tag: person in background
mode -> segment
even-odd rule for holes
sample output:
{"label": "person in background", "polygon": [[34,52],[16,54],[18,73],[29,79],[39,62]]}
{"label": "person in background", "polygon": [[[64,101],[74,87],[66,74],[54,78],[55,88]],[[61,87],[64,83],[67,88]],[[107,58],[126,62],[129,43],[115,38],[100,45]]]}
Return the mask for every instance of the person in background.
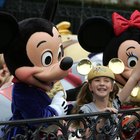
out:
{"label": "person in background", "polygon": [[3,54],[0,54],[0,88],[1,90],[10,85],[11,85],[13,77],[10,73],[5,63],[4,59]]}
{"label": "person in background", "polygon": [[[5,63],[3,56],[3,54],[0,54],[0,111],[3,113],[0,113],[0,121],[8,121],[9,119],[9,117],[10,119],[12,115],[11,108],[12,88],[13,83],[12,82],[13,77],[10,73]],[[2,133],[1,128],[4,126],[0,126],[0,137],[3,136],[3,131]]]}

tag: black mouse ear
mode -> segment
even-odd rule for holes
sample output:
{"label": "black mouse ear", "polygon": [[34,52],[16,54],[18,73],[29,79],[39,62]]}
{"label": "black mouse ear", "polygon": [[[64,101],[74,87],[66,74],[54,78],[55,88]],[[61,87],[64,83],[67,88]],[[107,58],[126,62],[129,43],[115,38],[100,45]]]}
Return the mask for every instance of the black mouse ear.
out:
{"label": "black mouse ear", "polygon": [[99,16],[91,18],[90,18],[85,21],[80,27],[78,34],[78,40],[80,44],[83,48],[84,49],[88,51],[89,52],[93,52],[91,53],[95,52],[96,53],[103,52],[106,46],[109,42],[110,40],[114,35],[113,27],[112,26],[110,22],[106,19],[102,17],[97,17]]}
{"label": "black mouse ear", "polygon": [[42,18],[44,18],[50,21],[53,21],[55,15],[58,5],[59,0],[47,0],[45,4],[44,10],[43,11]]}
{"label": "black mouse ear", "polygon": [[2,53],[6,50],[13,39],[17,36],[18,28],[18,23],[16,19],[11,15],[8,13],[4,12],[0,12],[0,52]]}

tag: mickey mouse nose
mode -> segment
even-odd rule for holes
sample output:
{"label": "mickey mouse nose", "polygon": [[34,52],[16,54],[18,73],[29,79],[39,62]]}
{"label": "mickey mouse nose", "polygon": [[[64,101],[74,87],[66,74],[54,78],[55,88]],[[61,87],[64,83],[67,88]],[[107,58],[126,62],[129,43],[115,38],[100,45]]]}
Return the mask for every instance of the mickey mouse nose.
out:
{"label": "mickey mouse nose", "polygon": [[63,58],[60,64],[60,68],[63,70],[67,70],[73,65],[73,61],[71,57],[66,57],[64,58]]}

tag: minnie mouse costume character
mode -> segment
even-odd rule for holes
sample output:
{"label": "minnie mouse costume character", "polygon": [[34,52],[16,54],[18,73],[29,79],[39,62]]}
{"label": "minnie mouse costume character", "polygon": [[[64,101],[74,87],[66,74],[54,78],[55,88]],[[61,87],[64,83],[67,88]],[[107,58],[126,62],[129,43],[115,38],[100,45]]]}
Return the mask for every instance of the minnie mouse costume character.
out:
{"label": "minnie mouse costume character", "polygon": [[[81,26],[79,30],[78,37],[79,42],[82,47],[86,50],[90,52],[96,52],[98,53],[103,52],[103,65],[108,65],[109,61],[113,58],[118,58],[122,60],[125,66],[124,70],[121,74],[117,74],[116,73],[115,78],[117,82],[120,87],[125,85],[125,84],[131,75],[131,73],[137,62],[140,58],[140,12],[136,9],[131,15],[129,20],[123,17],[117,13],[115,11],[112,15],[112,23],[107,20],[106,18],[98,16],[93,17],[86,20]],[[135,105],[139,106],[140,96],[140,90],[138,90],[137,96],[130,96],[129,102],[132,106],[132,101]],[[128,105],[124,107],[128,107]]]}
{"label": "minnie mouse costume character", "polygon": [[[15,76],[13,82],[14,82],[12,94],[12,111],[13,115],[11,120],[18,120],[34,118],[42,118],[67,114],[68,107],[66,101],[63,97],[64,93],[60,91],[52,100],[47,94],[47,90],[48,91],[53,87],[54,83],[68,75],[69,70],[73,64],[73,60],[69,57],[64,57],[63,49],[62,45],[61,36],[54,24],[50,20],[49,18],[53,18],[52,17],[50,12],[48,19],[41,18],[28,18],[23,20],[19,22],[13,16],[8,13],[0,12],[0,35],[1,39],[0,46],[0,53],[3,53],[6,64],[11,74]],[[14,128],[13,133],[11,131],[10,138],[14,136],[21,133],[21,128]],[[55,3],[58,1],[51,0],[47,2],[47,6],[53,8]],[[50,8],[48,12],[47,15],[51,10]]]}
{"label": "minnie mouse costume character", "polygon": [[[115,74],[117,83],[121,86],[124,86],[131,74],[131,73],[137,62],[140,57],[140,12],[136,9],[132,14],[129,21],[115,12],[112,15],[112,23],[103,17],[96,16],[92,18],[87,19],[81,26],[79,30],[78,37],[79,42],[80,44],[85,50],[98,53],[103,52],[103,65],[108,65],[109,61],[113,58],[118,58],[122,60],[125,66],[125,67],[124,71],[120,74]],[[138,95],[137,94],[138,98],[137,98],[139,102],[140,100],[140,99]]]}

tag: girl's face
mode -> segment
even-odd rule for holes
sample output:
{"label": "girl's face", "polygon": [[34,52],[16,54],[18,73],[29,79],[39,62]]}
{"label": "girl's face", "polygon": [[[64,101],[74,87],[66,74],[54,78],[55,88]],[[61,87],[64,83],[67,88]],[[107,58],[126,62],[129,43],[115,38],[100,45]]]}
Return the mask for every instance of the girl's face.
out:
{"label": "girl's face", "polygon": [[109,96],[109,93],[113,91],[113,83],[112,79],[111,79],[107,77],[98,77],[94,79],[93,79],[89,85],[90,92],[91,90],[93,92],[95,96],[104,97]]}

